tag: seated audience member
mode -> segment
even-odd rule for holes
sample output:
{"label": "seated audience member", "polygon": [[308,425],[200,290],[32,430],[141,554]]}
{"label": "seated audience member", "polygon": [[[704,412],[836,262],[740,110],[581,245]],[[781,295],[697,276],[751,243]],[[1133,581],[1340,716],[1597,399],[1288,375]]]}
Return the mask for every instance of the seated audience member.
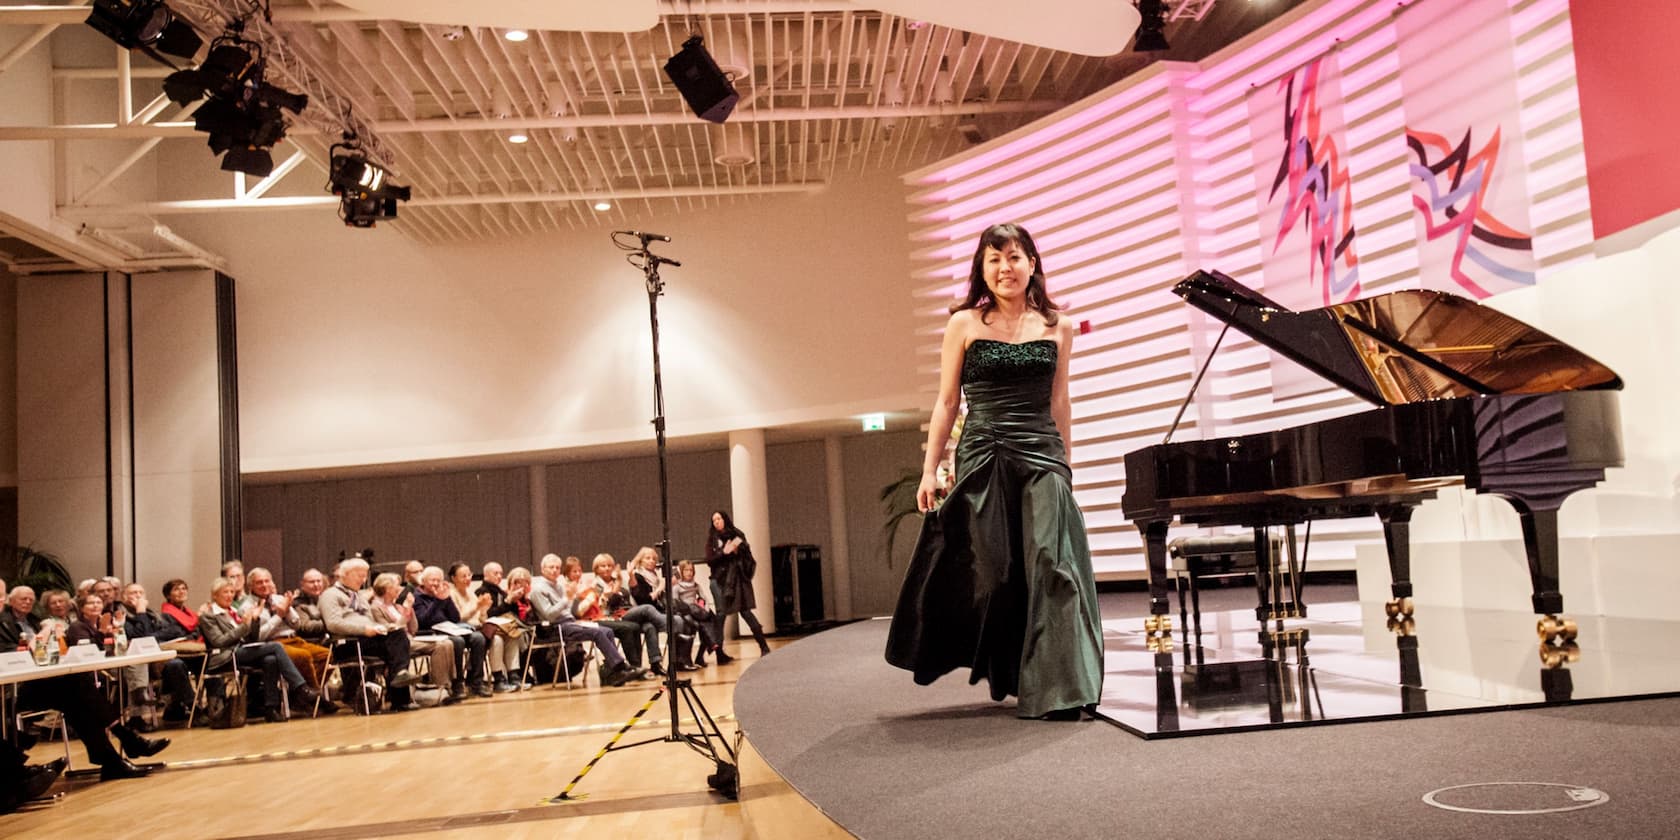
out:
{"label": "seated audience member", "polygon": [[[101,781],[146,776],[151,768],[134,765],[123,754],[135,758],[149,757],[168,747],[171,740],[146,738],[119,722],[119,716],[89,673],[80,673],[25,681],[17,687],[17,708],[24,710],[55,709],[62,715],[65,722],[83,743],[90,761],[101,766]],[[115,734],[124,752],[120,754],[109,740]],[[51,590],[59,595],[69,599],[62,590]]]}
{"label": "seated audience member", "polygon": [[73,614],[73,603],[68,591],[55,589],[48,590],[40,595],[40,602],[44,614],[41,620],[41,629],[56,633],[62,638],[68,630],[70,622],[75,618]]}
{"label": "seated audience member", "polygon": [[[150,609],[143,585],[135,583],[124,588],[122,596],[127,618],[123,625],[125,635],[131,640],[143,637],[156,638],[160,643],[180,636],[179,625]],[[179,657],[162,662],[159,667],[163,690],[171,700],[165,710],[164,719],[169,722],[184,721],[194,696],[187,663]],[[124,670],[129,683],[131,697],[142,697],[150,693],[150,674],[153,666],[137,665]],[[132,716],[129,722],[132,727],[135,722]]]}
{"label": "seated audience member", "polygon": [[[282,646],[298,671],[303,674],[307,683],[313,687],[319,687],[330,655],[327,648],[302,639],[298,629],[306,622],[303,615],[294,605],[299,593],[295,591],[284,593],[277,592],[271,573],[260,567],[251,569],[247,576],[248,587],[260,606],[258,640],[275,642]],[[330,714],[337,711],[337,706],[324,698],[320,706],[321,711]]]}
{"label": "seated audience member", "polygon": [[[427,658],[429,679],[432,684],[447,691],[441,704],[451,705],[467,698],[465,683],[457,678],[459,671],[457,646],[446,636],[428,634],[422,635],[412,602],[413,598],[402,586],[398,576],[389,572],[378,575],[372,586],[373,597],[371,602],[374,617],[390,628],[389,633],[401,632],[409,636],[411,656],[423,656]],[[411,703],[398,710],[405,711],[419,706]]]}
{"label": "seated audience member", "polygon": [[[521,689],[523,653],[529,646],[531,627],[539,621],[529,597],[533,578],[528,569],[517,567],[506,578],[507,587],[504,597],[486,611],[485,628],[495,628],[491,633],[488,660],[494,679],[493,690],[497,692],[513,692]],[[489,581],[493,563],[486,566],[485,577]]]}
{"label": "seated audience member", "polygon": [[197,640],[201,638],[198,625],[199,617],[196,611],[189,605],[190,589],[185,581],[177,578],[166,582],[163,587],[162,592],[165,602],[161,609],[161,614],[164,621],[172,626],[173,639]]}
{"label": "seated audience member", "polygon": [[242,614],[248,611],[251,606],[256,602],[256,598],[248,592],[245,571],[240,560],[232,560],[223,564],[221,571],[221,577],[229,581],[234,593],[233,609]]}
{"label": "seated audience member", "polygon": [[39,631],[38,620],[31,614],[37,600],[34,591],[28,586],[20,585],[13,588],[8,594],[5,607],[0,610],[0,651],[9,651],[18,649],[22,646],[24,635],[32,636]]}
{"label": "seated audience member", "polygon": [[[407,632],[390,632],[392,627],[374,618],[370,604],[360,591],[368,576],[368,562],[360,557],[351,557],[341,562],[335,569],[335,582],[320,594],[319,604],[327,632],[348,642],[333,649],[333,656],[340,661],[355,661],[358,647],[363,656],[378,657],[384,664],[387,686],[390,690],[389,700],[393,708],[403,709],[413,704],[408,688],[416,678],[407,668],[410,656],[410,640]],[[344,697],[359,697],[361,674],[346,669]],[[353,701],[352,706],[360,711],[363,704]]]}
{"label": "seated audience member", "polygon": [[617,645],[613,631],[594,622],[578,620],[574,614],[572,600],[566,591],[567,584],[561,580],[563,562],[559,556],[549,553],[542,558],[540,566],[541,577],[533,582],[530,599],[538,618],[558,627],[561,639],[568,642],[593,642],[605,658],[600,673],[602,683],[609,686],[619,686],[630,680],[640,678],[640,672],[629,664]]}
{"label": "seated audience member", "polygon": [[91,593],[96,583],[98,583],[98,579],[92,578],[82,580],[77,586],[73,598],[77,598]]}
{"label": "seated audience member", "polygon": [[120,599],[124,586],[121,580],[117,577],[108,575],[99,579],[94,588],[94,593],[100,595],[105,601],[104,609],[108,612],[113,611],[116,606],[121,603]]}
{"label": "seated audience member", "polygon": [[68,758],[62,757],[46,764],[26,765],[27,755],[9,741],[0,739],[0,815],[11,813],[20,806],[43,795],[62,774],[68,765]]}
{"label": "seated audience member", "polygon": [[423,590],[420,578],[425,565],[415,559],[405,563],[401,581],[403,592],[408,603],[413,603],[412,598]]}
{"label": "seated audience member", "polygon": [[[650,604],[635,604],[626,577],[610,554],[602,553],[594,558],[591,575],[583,580],[595,589],[593,605],[586,594],[580,601],[579,618],[593,617],[620,634],[621,641],[627,628],[631,634],[639,634],[647,650],[651,674],[665,676],[659,633],[670,629],[674,623],[678,637],[684,636],[685,626],[683,621],[669,622],[663,612]],[[677,670],[693,670],[683,644],[676,646],[680,658],[676,663]],[[633,664],[639,664],[639,655],[631,654],[631,646],[626,646],[626,654]],[[595,616],[585,615],[584,611],[594,611]]]}
{"label": "seated audience member", "polygon": [[500,563],[490,562],[483,567],[481,581],[471,587],[473,594],[486,593],[491,595],[491,607],[497,606],[506,599],[506,591],[503,585],[504,581],[504,570]]}
{"label": "seated audience member", "polygon": [[696,567],[691,560],[681,560],[677,566],[678,579],[671,585],[677,613],[691,620],[697,625],[701,645],[699,654],[695,659],[695,666],[704,666],[706,652],[715,652],[718,664],[727,664],[733,660],[722,647],[722,640],[716,633],[715,614],[705,600],[706,593],[696,579]]}
{"label": "seated audience member", "polygon": [[[421,577],[421,590],[415,597],[413,606],[420,632],[430,633],[437,632],[438,625],[447,623],[454,629],[467,627],[455,605],[452,595],[453,588],[445,579],[443,570],[435,566],[424,567]],[[465,634],[445,632],[454,647],[458,663],[464,656],[465,667],[456,669],[457,674],[464,673],[473,693],[481,697],[490,697],[493,692],[485,677],[486,639],[475,628]],[[463,685],[451,685],[452,693],[459,694]]]}
{"label": "seated audience member", "polygon": [[448,568],[447,581],[450,585],[449,594],[463,623],[476,628],[481,626],[488,610],[496,601],[496,596],[490,590],[482,589],[474,591],[472,573],[466,563],[455,563]]}
{"label": "seated audience member", "polygon": [[651,641],[646,638],[640,625],[630,622],[613,620],[604,602],[602,591],[598,588],[594,576],[583,574],[581,562],[576,556],[567,556],[563,562],[562,570],[566,595],[570,600],[575,618],[601,625],[613,633],[626,659],[637,673],[638,678],[651,678],[655,674],[641,670],[645,646],[657,647],[657,634]]}
{"label": "seated audience member", "polygon": [[254,602],[242,612],[233,607],[235,588],[230,580],[219,578],[212,583],[211,600],[200,612],[200,629],[205,641],[209,658],[207,670],[214,671],[226,665],[230,659],[241,668],[260,669],[262,676],[257,688],[265,719],[272,724],[284,720],[279,685],[282,679],[288,688],[291,709],[294,713],[309,714],[315,708],[317,697],[315,688],[306,682],[280,644],[260,641],[262,604]]}
{"label": "seated audience member", "polygon": [[299,636],[309,642],[319,645],[324,645],[327,634],[319,603],[320,596],[330,584],[325,575],[317,569],[310,568],[301,575],[299,591],[293,600],[293,608],[299,613],[299,623],[295,628]]}
{"label": "seated audience member", "polygon": [[67,641],[71,646],[87,643],[97,647],[101,646],[112,637],[111,616],[104,612],[104,603],[100,596],[91,592],[76,599],[77,615],[69,624],[66,634]]}

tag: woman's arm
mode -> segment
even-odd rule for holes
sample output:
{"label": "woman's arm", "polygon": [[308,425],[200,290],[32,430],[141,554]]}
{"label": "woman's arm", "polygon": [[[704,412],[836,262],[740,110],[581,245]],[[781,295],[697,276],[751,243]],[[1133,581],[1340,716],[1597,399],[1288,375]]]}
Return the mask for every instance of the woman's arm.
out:
{"label": "woman's arm", "polygon": [[961,370],[966,349],[968,326],[972,318],[970,309],[952,315],[947,323],[942,343],[939,389],[932,411],[921,479],[917,493],[918,509],[924,513],[934,508],[941,487],[936,473],[947,446],[960,402],[961,392]]}
{"label": "woman's arm", "polygon": [[1058,320],[1056,327],[1057,361],[1051,397],[1051,410],[1054,421],[1064,445],[1065,455],[1071,468],[1072,452],[1071,421],[1071,404],[1069,392],[1069,376],[1073,331],[1070,320],[1064,316]]}

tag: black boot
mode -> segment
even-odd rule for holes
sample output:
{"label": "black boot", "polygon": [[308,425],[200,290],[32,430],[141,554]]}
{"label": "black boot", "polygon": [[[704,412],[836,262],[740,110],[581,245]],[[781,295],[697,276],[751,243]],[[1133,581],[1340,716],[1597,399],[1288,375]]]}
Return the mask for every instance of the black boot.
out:
{"label": "black boot", "polygon": [[116,736],[124,754],[130,758],[144,758],[157,754],[170,745],[171,741],[167,738],[152,739],[139,735],[124,725],[118,724],[111,727],[110,731]]}
{"label": "black boot", "polygon": [[694,645],[694,637],[690,635],[679,635],[676,640],[674,669],[679,672],[698,670],[696,666],[692,661],[692,652]]}
{"label": "black boot", "polygon": [[726,665],[734,661],[735,657],[728,654],[720,644],[715,648],[717,665]]}
{"label": "black boot", "polygon": [[149,775],[150,767],[136,765],[125,759],[118,758],[114,761],[101,764],[100,776],[102,782],[121,779],[140,778]]}

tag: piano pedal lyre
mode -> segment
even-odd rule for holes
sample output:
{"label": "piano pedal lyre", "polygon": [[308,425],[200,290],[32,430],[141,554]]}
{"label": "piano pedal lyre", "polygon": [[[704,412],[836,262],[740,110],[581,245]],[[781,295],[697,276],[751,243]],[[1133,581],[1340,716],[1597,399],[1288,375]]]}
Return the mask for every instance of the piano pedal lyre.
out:
{"label": "piano pedal lyre", "polygon": [[1542,642],[1546,642],[1556,639],[1561,643],[1567,643],[1576,639],[1578,634],[1578,626],[1574,620],[1548,614],[1539,619],[1536,626],[1537,634]]}
{"label": "piano pedal lyre", "polygon": [[1412,598],[1408,597],[1392,598],[1385,605],[1385,612],[1390,619],[1411,618],[1414,613],[1414,604]]}
{"label": "piano pedal lyre", "polygon": [[1543,667],[1548,670],[1556,670],[1568,663],[1576,662],[1580,657],[1580,647],[1573,641],[1552,642],[1548,640],[1540,642],[1539,649],[1539,656]]}
{"label": "piano pedal lyre", "polygon": [[1389,618],[1386,625],[1388,630],[1398,636],[1405,637],[1415,636],[1415,620],[1410,616],[1404,617],[1393,617]]}
{"label": "piano pedal lyre", "polygon": [[1173,638],[1170,634],[1164,635],[1152,635],[1147,636],[1146,643],[1147,650],[1151,653],[1160,653],[1171,652],[1174,648],[1174,642]]}
{"label": "piano pedal lyre", "polygon": [[1153,614],[1145,618],[1144,626],[1146,633],[1151,636],[1166,637],[1171,637],[1173,626],[1171,616],[1164,614]]}

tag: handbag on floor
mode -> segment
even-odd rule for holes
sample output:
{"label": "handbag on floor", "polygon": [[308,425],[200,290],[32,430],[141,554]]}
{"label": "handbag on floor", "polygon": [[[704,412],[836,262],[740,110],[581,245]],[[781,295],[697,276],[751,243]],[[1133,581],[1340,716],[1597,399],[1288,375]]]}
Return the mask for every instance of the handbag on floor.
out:
{"label": "handbag on floor", "polygon": [[246,724],[247,704],[244,688],[244,681],[236,676],[212,676],[205,679],[205,710],[212,729],[240,728]]}

